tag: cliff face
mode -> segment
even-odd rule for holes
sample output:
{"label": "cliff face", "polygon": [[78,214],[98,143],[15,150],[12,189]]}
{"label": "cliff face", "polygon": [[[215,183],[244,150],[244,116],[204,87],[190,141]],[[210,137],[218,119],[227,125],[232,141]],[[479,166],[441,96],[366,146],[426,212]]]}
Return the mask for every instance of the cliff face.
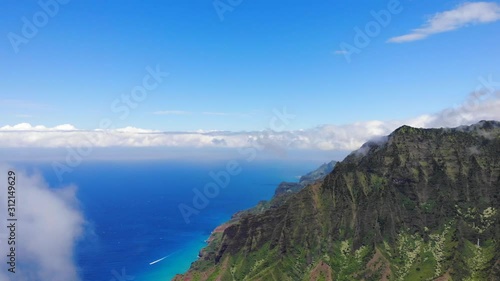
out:
{"label": "cliff face", "polygon": [[294,195],[278,207],[259,214],[243,216],[212,242],[210,255],[194,263],[186,275],[176,276],[176,280],[436,280],[500,280],[500,213],[500,123],[484,121],[472,126],[449,129],[419,129],[403,126],[388,136],[384,142],[366,144],[343,161],[320,183],[314,183]]}
{"label": "cliff face", "polygon": [[232,220],[228,223],[233,223],[245,216],[251,214],[256,215],[264,212],[270,209],[274,209],[279,207],[296,193],[303,189],[312,183],[324,180],[324,179],[333,169],[338,161],[331,161],[331,162],[322,164],[321,166],[314,170],[300,177],[299,182],[281,182],[276,189],[273,198],[269,201],[264,200],[260,202],[254,207],[250,209],[238,212],[232,216]]}

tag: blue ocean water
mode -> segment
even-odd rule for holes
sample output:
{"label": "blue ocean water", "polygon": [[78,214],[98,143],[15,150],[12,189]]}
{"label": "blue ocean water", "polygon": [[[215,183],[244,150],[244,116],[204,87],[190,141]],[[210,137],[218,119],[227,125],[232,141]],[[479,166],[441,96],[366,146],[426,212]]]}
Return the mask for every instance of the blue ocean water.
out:
{"label": "blue ocean water", "polygon": [[22,165],[27,171],[40,171],[50,186],[57,188],[71,184],[78,186],[78,198],[81,203],[81,207],[89,223],[89,232],[78,244],[75,258],[80,270],[80,274],[83,281],[119,281],[124,280],[147,281],[170,280],[175,274],[184,272],[197,257],[198,252],[205,244],[205,240],[216,226],[228,220],[234,212],[254,206],[259,200],[271,198],[275,188],[282,181],[296,181],[298,176],[312,170],[322,163],[307,162],[273,161],[241,164],[242,172],[230,178],[230,183],[215,198],[209,199],[209,204],[196,215],[190,216],[190,223],[186,223],[177,207],[182,203],[192,206],[193,188],[203,189],[206,184],[214,181],[208,173],[226,170],[227,161],[198,163],[178,160],[169,161],[99,162],[85,162],[71,172],[64,175],[63,182],[58,179],[50,164]]}

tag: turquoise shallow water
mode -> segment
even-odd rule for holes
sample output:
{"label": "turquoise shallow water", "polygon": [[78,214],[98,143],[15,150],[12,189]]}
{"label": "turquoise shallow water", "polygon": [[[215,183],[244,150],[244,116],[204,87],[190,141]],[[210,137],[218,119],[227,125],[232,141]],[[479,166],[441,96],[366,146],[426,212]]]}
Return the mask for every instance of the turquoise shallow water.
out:
{"label": "turquoise shallow water", "polygon": [[207,244],[203,241],[207,236],[199,236],[191,241],[187,242],[182,249],[179,250],[170,254],[162,261],[152,265],[151,266],[150,270],[140,276],[140,279],[146,281],[169,280],[178,273],[186,271],[189,267],[192,261],[196,260],[199,250]]}
{"label": "turquoise shallow water", "polygon": [[[230,178],[230,184],[220,191],[216,197],[209,200],[209,204],[196,215],[190,217],[190,223],[186,224],[178,208],[179,204],[191,204],[194,195],[193,188],[201,189],[212,180],[208,173],[225,169],[226,162],[198,163],[183,161],[152,161],[147,162],[102,162],[84,163],[71,173],[66,174],[63,181],[59,181],[49,164],[19,165],[30,171],[40,171],[50,186],[56,188],[70,184],[78,186],[78,197],[88,223],[87,235],[78,244],[75,257],[83,281],[98,281],[127,280],[124,275],[129,277],[128,281],[149,281],[170,280],[175,274],[185,272],[196,258],[200,249],[206,245],[205,241],[216,226],[228,220],[234,212],[254,206],[259,200],[271,198],[276,186],[283,180],[296,181],[298,176],[315,168],[322,163],[292,163],[285,161],[279,161],[241,165],[242,172]],[[150,263],[165,258],[151,265]]]}

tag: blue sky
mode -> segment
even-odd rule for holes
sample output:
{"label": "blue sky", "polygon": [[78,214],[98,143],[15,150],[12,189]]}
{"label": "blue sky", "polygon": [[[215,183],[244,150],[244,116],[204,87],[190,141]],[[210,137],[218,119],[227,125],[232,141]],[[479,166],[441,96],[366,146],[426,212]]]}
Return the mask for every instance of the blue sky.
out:
{"label": "blue sky", "polygon": [[[307,129],[323,124],[344,124],[373,120],[402,120],[438,111],[461,103],[479,84],[478,77],[490,75],[500,81],[499,21],[466,24],[452,31],[433,34],[421,40],[392,44],[388,39],[407,34],[422,26],[435,14],[455,9],[466,2],[460,1],[401,1],[402,12],[392,15],[390,21],[359,54],[353,54],[349,63],[342,54],[335,53],[342,42],[353,44],[356,26],[362,29],[374,18],[371,12],[386,9],[389,1],[282,1],[244,0],[219,18],[213,1],[73,1],[60,5],[57,13],[25,44],[21,44],[16,55],[8,33],[22,34],[23,16],[31,21],[36,13],[43,9],[36,1],[1,1],[0,40],[0,73],[2,84],[0,91],[0,126],[28,123],[50,127],[67,123],[81,129],[97,129],[102,118],[111,118],[115,127],[128,126],[166,131],[221,130],[239,131],[261,130],[269,127],[269,119],[274,109],[286,108],[297,117],[288,130]],[[126,118],[122,119],[110,107],[113,101],[142,83],[148,66],[170,73]]]}

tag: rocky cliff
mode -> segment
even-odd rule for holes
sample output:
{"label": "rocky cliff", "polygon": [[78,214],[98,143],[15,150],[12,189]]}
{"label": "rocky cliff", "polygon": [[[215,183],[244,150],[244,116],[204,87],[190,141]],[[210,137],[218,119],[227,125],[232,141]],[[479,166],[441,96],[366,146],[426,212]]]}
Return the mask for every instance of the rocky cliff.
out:
{"label": "rocky cliff", "polygon": [[335,166],[334,170],[321,182],[312,183],[293,195],[279,206],[259,213],[242,216],[237,222],[227,227],[210,243],[208,253],[192,265],[188,273],[177,276],[175,280],[412,280],[500,280],[500,213],[500,122],[483,121],[478,124],[451,129],[420,129],[404,126],[396,130],[383,141],[367,143]]}

